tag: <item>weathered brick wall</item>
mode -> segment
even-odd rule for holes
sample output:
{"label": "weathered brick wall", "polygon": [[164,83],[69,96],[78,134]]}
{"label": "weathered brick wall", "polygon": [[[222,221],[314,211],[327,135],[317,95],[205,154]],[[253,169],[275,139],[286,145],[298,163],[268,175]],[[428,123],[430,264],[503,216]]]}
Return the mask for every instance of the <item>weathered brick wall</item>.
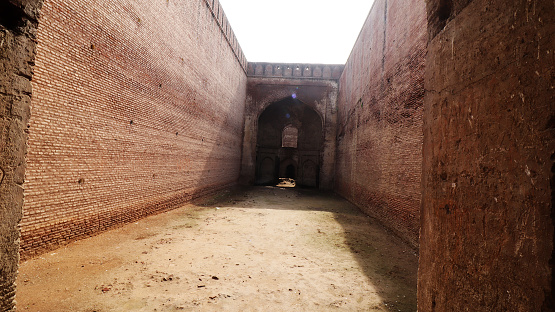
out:
{"label": "weathered brick wall", "polygon": [[246,62],[218,2],[199,0],[188,1],[108,0],[93,1],[46,0],[38,30],[38,43],[29,139],[28,167],[25,188],[24,216],[21,223],[23,256],[28,256],[71,240],[160,211],[173,208],[186,201],[233,184],[239,176],[246,84]]}
{"label": "weathered brick wall", "polygon": [[421,187],[422,109],[424,90],[424,62],[426,43],[426,14],[425,5],[422,1],[376,0],[352,52],[340,81],[338,104],[339,108],[335,189],[341,195],[353,202],[369,214],[377,218],[415,246],[418,245]]}
{"label": "weathered brick wall", "polygon": [[12,311],[14,307],[15,285],[19,259],[19,240],[20,236],[18,225],[22,215],[24,173],[25,175],[25,159],[27,135],[25,131],[29,120],[29,105],[31,101],[32,86],[30,81],[33,74],[33,64],[35,56],[35,38],[38,14],[43,1],[27,1],[11,0],[0,2],[0,311]]}
{"label": "weathered brick wall", "polygon": [[428,6],[431,33],[426,64],[423,165],[423,198],[418,295],[419,311],[554,311],[553,284],[553,176],[555,152],[555,3],[551,1],[493,0],[474,0],[455,11],[455,6],[436,17],[439,7],[450,5],[450,1],[428,0]]}

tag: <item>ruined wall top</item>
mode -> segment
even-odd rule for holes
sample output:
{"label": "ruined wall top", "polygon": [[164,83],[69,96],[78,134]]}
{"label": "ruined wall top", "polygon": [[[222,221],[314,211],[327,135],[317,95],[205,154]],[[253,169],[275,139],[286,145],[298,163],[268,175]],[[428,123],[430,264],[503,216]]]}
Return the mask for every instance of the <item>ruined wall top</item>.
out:
{"label": "ruined wall top", "polygon": [[345,66],[337,64],[312,64],[290,63],[276,63],[254,62],[249,62],[247,74],[250,77],[271,77],[276,78],[283,77],[287,78],[304,79],[310,78],[311,79],[338,80],[340,78]]}
{"label": "ruined wall top", "polygon": [[247,62],[246,58],[236,37],[232,29],[223,9],[218,0],[203,0],[206,4],[228,43],[240,64],[245,72],[247,72]]}

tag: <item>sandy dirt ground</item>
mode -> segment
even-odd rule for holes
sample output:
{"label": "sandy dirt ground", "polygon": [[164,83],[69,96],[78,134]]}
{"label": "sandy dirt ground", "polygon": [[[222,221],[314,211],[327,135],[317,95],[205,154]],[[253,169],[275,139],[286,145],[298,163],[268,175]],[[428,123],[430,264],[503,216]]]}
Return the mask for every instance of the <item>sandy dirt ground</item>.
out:
{"label": "sandy dirt ground", "polygon": [[184,207],[147,218],[97,236],[75,242],[21,264],[17,292],[18,311],[81,311],[85,312],[128,311],[416,311],[417,254],[409,246],[344,200],[334,195],[296,188],[255,187],[223,193],[209,202]]}

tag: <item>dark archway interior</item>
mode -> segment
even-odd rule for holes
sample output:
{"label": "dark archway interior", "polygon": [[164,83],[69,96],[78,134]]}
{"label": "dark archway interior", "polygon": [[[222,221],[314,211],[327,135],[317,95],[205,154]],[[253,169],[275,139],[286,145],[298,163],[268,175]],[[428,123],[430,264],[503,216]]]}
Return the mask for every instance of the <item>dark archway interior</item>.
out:
{"label": "dark archway interior", "polygon": [[[277,184],[280,177],[295,178],[298,186],[318,187],[319,181],[320,154],[322,149],[322,120],[316,111],[301,101],[292,97],[288,97],[269,106],[262,112],[258,120],[256,174],[256,184],[265,185]],[[292,128],[298,131],[296,144],[283,144],[284,132]]]}
{"label": "dark archway interior", "polygon": [[295,170],[296,172],[294,165],[291,164],[287,166],[285,172],[285,176],[286,178],[295,179]]}

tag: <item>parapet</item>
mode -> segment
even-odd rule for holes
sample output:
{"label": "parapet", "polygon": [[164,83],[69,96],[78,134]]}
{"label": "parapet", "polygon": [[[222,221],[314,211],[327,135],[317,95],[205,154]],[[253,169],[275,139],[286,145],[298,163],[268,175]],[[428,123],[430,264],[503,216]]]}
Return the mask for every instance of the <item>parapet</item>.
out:
{"label": "parapet", "polygon": [[223,9],[218,0],[204,0],[204,1],[211,12],[214,19],[218,25],[225,38],[242,67],[245,72],[247,71],[247,62],[246,58],[234,33],[231,27]]}
{"label": "parapet", "polygon": [[266,77],[281,78],[308,79],[339,80],[344,69],[345,65],[335,64],[311,64],[289,63],[275,63],[253,62],[248,63],[247,77]]}

